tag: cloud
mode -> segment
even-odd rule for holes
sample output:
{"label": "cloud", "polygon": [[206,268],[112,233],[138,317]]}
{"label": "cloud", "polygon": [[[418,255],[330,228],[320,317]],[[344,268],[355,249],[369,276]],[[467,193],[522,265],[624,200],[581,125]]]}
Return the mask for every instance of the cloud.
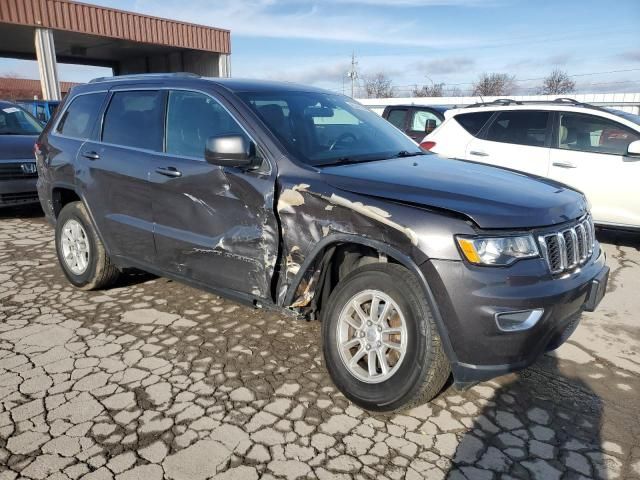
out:
{"label": "cloud", "polygon": [[567,66],[575,57],[569,53],[561,53],[559,54],[555,54],[547,57],[539,58],[528,58],[508,63],[505,67],[506,70],[516,70],[524,68],[550,68]]}
{"label": "cloud", "polygon": [[[229,29],[234,36],[317,40],[432,48],[474,47],[481,41],[475,36],[458,35],[454,37],[433,33],[425,33],[425,25],[414,17],[401,20],[396,16],[381,13],[380,9],[346,9],[346,3],[366,3],[383,5],[382,0],[332,0],[314,3],[285,2],[284,5],[274,0],[219,0],[213,5],[208,0],[192,0],[181,4],[178,10],[172,2],[149,0],[137,0],[134,9],[148,14]],[[400,0],[405,4],[433,5],[436,0]],[[438,2],[449,2],[480,3],[475,0],[438,0]],[[335,3],[345,4],[344,9]],[[98,0],[104,4],[106,0]]]}
{"label": "cloud", "polygon": [[640,50],[630,50],[619,55],[620,58],[627,61],[634,62],[640,62]]}
{"label": "cloud", "polygon": [[473,68],[476,62],[472,57],[450,57],[448,58],[441,58],[426,62],[420,62],[416,65],[416,69],[422,71],[427,74],[439,75],[450,74],[467,71]]}
{"label": "cloud", "polygon": [[441,6],[485,7],[490,6],[494,6],[496,2],[485,0],[395,0],[391,2],[388,0],[326,0],[327,3],[350,4],[360,4],[380,6],[387,8],[418,7]]}
{"label": "cloud", "polygon": [[321,65],[315,64],[309,67],[297,68],[282,70],[281,69],[276,72],[270,71],[265,72],[264,76],[269,79],[275,80],[288,81],[306,84],[331,83],[337,84],[346,79],[346,75],[350,67],[348,62],[337,62],[339,63]]}

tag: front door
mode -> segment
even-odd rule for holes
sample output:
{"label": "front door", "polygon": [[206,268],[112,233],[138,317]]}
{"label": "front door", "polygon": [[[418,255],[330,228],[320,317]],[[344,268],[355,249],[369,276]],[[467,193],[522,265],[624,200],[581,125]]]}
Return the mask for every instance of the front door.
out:
{"label": "front door", "polygon": [[558,116],[558,126],[554,146],[551,150],[551,163],[549,176],[584,192],[591,205],[592,213],[596,223],[623,225],[640,227],[640,195],[638,191],[638,181],[640,177],[640,160],[635,157],[625,156],[630,142],[640,139],[640,135],[627,127],[611,120],[593,115],[568,112],[560,112]]}
{"label": "front door", "polygon": [[151,194],[149,175],[162,151],[163,143],[163,124],[165,92],[160,90],[114,91],[105,113],[100,141],[89,141],[82,145],[78,154],[78,164],[80,171],[76,174],[83,182],[88,203],[91,207],[94,219],[111,255],[127,257],[135,261],[151,264],[155,258]]}
{"label": "front door", "polygon": [[159,265],[164,269],[177,275],[192,279],[213,287],[235,291],[262,298],[271,298],[271,282],[279,240],[277,223],[273,209],[275,175],[265,160],[264,168],[253,171],[211,165],[204,160],[204,150],[207,137],[222,135],[247,135],[229,112],[214,98],[203,93],[172,89],[169,93],[166,120],[166,155],[158,160],[151,172],[155,237]]}
{"label": "front door", "polygon": [[480,138],[475,138],[467,145],[465,159],[517,170],[541,176],[547,176],[549,162],[550,120],[551,113],[547,111],[515,110],[500,112]]}

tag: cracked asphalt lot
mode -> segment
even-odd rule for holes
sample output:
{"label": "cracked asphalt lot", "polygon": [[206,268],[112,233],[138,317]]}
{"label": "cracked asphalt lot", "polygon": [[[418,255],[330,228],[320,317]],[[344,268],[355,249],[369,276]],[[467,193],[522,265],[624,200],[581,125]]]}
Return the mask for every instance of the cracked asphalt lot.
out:
{"label": "cracked asphalt lot", "polygon": [[176,480],[282,478],[382,478],[523,479],[640,478],[640,236],[602,235],[612,272],[609,292],[597,312],[586,315],[571,341],[527,370],[460,392],[450,388],[432,402],[395,415],[372,415],[350,404],[334,387],[322,363],[319,322],[304,322],[273,312],[251,309],[171,281],[142,274],[126,275],[115,289],[88,293],[73,288],[63,277],[54,252],[52,229],[35,212],[11,211],[0,217],[0,480],[19,478],[60,479]]}

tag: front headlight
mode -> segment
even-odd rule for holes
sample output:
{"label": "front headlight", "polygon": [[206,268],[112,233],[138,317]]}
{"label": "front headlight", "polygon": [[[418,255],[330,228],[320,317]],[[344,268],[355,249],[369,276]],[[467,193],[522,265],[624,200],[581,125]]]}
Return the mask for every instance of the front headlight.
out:
{"label": "front headlight", "polygon": [[525,235],[523,236],[485,237],[468,237],[460,236],[456,237],[459,246],[466,259],[473,264],[484,265],[508,265],[520,259],[527,258],[531,258],[539,256],[539,251],[534,239],[531,235]]}

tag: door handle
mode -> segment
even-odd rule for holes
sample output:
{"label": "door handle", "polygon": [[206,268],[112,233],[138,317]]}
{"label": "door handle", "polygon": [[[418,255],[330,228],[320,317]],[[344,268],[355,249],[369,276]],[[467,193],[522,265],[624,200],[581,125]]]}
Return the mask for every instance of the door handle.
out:
{"label": "door handle", "polygon": [[180,177],[182,176],[182,172],[178,170],[174,167],[167,167],[165,168],[157,168],[155,171],[160,174],[169,177],[175,178]]}
{"label": "door handle", "polygon": [[555,166],[563,168],[567,168],[569,169],[576,168],[576,165],[570,162],[553,162],[552,165]]}
{"label": "door handle", "polygon": [[470,155],[485,157],[490,155],[486,153],[481,151],[469,151]]}
{"label": "door handle", "polygon": [[84,151],[86,152],[82,152],[82,156],[90,160],[97,160],[101,157],[100,156],[97,152],[93,151]]}

